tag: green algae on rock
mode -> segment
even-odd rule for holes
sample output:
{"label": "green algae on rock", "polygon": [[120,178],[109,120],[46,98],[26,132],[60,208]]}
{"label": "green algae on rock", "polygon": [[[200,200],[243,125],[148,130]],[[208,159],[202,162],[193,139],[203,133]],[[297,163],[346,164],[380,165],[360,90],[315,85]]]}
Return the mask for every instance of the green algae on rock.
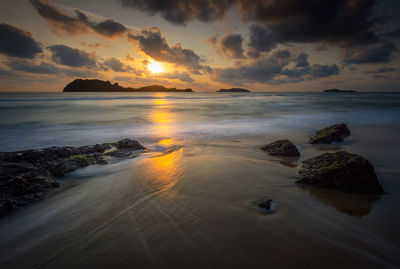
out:
{"label": "green algae on rock", "polygon": [[309,142],[312,144],[330,144],[333,142],[342,142],[344,137],[350,136],[351,133],[348,128],[346,124],[342,123],[340,124],[336,124],[322,129],[317,131],[315,134],[310,137]]}
{"label": "green algae on rock", "polygon": [[290,141],[285,139],[286,140],[278,140],[264,146],[261,149],[271,155],[280,156],[299,156],[300,154],[296,146]]}
{"label": "green algae on rock", "polygon": [[36,201],[44,199],[51,191],[59,186],[55,179],[63,177],[66,174],[80,168],[95,164],[106,164],[110,158],[128,158],[135,157],[136,151],[146,149],[138,142],[131,139],[124,139],[118,142],[98,144],[92,146],[72,147],[53,147],[13,152],[0,152],[0,216],[4,215],[14,209]]}
{"label": "green algae on rock", "polygon": [[334,189],[346,192],[383,194],[384,191],[377,178],[372,164],[361,156],[343,151],[332,153],[326,153],[310,159],[303,162],[302,168],[299,172],[300,176],[296,182],[303,184],[307,184],[319,187]]}

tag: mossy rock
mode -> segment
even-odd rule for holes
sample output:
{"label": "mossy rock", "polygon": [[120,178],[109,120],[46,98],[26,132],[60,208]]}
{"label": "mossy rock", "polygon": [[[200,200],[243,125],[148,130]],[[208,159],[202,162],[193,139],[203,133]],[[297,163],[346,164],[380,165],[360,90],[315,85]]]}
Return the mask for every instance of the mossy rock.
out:
{"label": "mossy rock", "polygon": [[278,140],[262,147],[261,149],[271,155],[280,156],[299,156],[300,154],[296,146],[291,141],[287,140]]}
{"label": "mossy rock", "polygon": [[347,137],[351,134],[346,124],[342,123],[340,124],[336,124],[322,129],[317,131],[315,134],[310,137],[309,142],[312,144],[330,144],[333,142],[343,142],[343,137]]}
{"label": "mossy rock", "polygon": [[365,193],[372,193],[383,194],[384,191],[377,178],[372,164],[361,156],[343,151],[332,153],[326,153],[305,161],[303,163],[302,168],[299,172],[300,176],[298,177],[296,182],[298,183],[339,190],[346,192]]}
{"label": "mossy rock", "polygon": [[11,163],[0,161],[0,216],[2,216],[14,209],[45,198],[50,192],[59,186],[52,174],[46,169],[36,167],[30,164],[24,163]]}
{"label": "mossy rock", "polygon": [[74,160],[81,159],[88,163],[89,164],[95,163],[96,162],[96,158],[94,156],[86,154],[82,154],[78,155],[75,155],[71,156],[65,160]]}

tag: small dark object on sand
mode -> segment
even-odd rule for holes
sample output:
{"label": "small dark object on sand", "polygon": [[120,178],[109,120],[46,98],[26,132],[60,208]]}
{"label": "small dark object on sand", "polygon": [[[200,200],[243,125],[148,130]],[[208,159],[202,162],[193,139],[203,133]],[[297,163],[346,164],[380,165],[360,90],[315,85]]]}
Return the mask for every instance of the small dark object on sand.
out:
{"label": "small dark object on sand", "polygon": [[271,209],[272,201],[272,199],[268,199],[268,200],[259,204],[259,207],[262,208],[269,210]]}

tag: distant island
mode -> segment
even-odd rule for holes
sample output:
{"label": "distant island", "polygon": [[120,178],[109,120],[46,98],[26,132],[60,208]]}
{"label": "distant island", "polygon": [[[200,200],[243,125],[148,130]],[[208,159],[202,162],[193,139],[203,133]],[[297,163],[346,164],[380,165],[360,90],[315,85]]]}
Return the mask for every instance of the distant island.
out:
{"label": "distant island", "polygon": [[241,88],[231,88],[229,89],[221,89],[216,92],[250,92],[249,90]]}
{"label": "distant island", "polygon": [[126,88],[121,86],[116,83],[113,84],[108,81],[104,81],[95,79],[76,79],[71,82],[64,88],[63,92],[193,92],[191,88],[185,89],[167,88],[161,85],[156,85],[148,86],[137,88]]}
{"label": "distant island", "polygon": [[333,93],[348,92],[357,92],[353,90],[348,90],[332,89],[328,89],[326,90],[325,90],[322,92]]}

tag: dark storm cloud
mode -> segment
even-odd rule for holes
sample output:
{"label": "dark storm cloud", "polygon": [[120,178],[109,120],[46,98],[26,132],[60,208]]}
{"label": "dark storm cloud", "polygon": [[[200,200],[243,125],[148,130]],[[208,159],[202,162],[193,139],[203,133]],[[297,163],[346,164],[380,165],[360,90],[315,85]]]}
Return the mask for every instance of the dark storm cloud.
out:
{"label": "dark storm cloud", "polygon": [[[270,28],[275,39],[279,42],[313,42],[322,41],[344,45],[373,42],[378,39],[373,28],[386,21],[387,17],[374,15],[372,11],[377,0],[311,0],[307,1],[301,0],[204,0],[191,1],[183,0],[117,0],[123,5],[139,10],[148,12],[150,15],[159,14],[168,21],[175,24],[183,25],[192,20],[213,21],[223,17],[231,6],[238,4],[243,20],[256,22]],[[271,47],[270,41],[266,43]]]}
{"label": "dark storm cloud", "polygon": [[361,64],[382,63],[386,63],[391,61],[393,57],[393,53],[398,51],[396,44],[392,41],[383,41],[375,44],[360,46],[351,47],[343,49],[342,54],[342,62],[348,64]]}
{"label": "dark storm cloud", "polygon": [[309,74],[313,77],[317,77],[319,78],[326,77],[339,74],[339,67],[335,64],[329,65],[313,64],[310,69]]}
{"label": "dark storm cloud", "polygon": [[279,42],[317,42],[321,41],[343,45],[361,44],[374,42],[378,39],[373,29],[380,23],[384,22],[385,18],[373,16],[372,11],[376,0],[311,0],[307,1],[301,0],[287,0],[283,1],[273,0],[255,0],[251,1],[239,0],[239,7],[245,20],[257,22],[266,26],[270,29],[275,39]]}
{"label": "dark storm cloud", "polygon": [[51,23],[55,32],[62,33],[67,33],[73,35],[87,33],[89,28],[90,29],[101,35],[109,37],[114,37],[126,33],[127,29],[124,25],[111,19],[107,19],[99,22],[95,22],[90,19],[86,14],[79,10],[75,10],[76,17],[72,16],[68,12],[61,10],[55,6],[49,1],[33,0],[29,0],[33,6],[44,19]]}
{"label": "dark storm cloud", "polygon": [[10,69],[7,75],[11,76],[13,75],[17,75],[17,72],[22,72],[31,74],[36,75],[58,75],[56,76],[64,75],[72,77],[94,77],[98,75],[98,72],[94,70],[90,70],[82,68],[66,68],[60,67],[56,65],[42,61],[38,62],[33,60],[27,59],[15,59],[6,63]]}
{"label": "dark storm cloud", "polygon": [[231,33],[221,39],[220,44],[221,49],[222,53],[229,57],[230,58],[236,58],[236,59],[240,58],[244,58],[244,54],[243,56],[244,51],[242,46],[243,40],[243,38],[241,34],[237,34]]}
{"label": "dark storm cloud", "polygon": [[[260,0],[250,1],[239,0],[239,7],[246,20],[258,22],[250,27],[250,35],[248,55],[252,57],[259,57],[261,53],[266,53],[275,48],[277,44],[284,44],[289,42],[298,43],[310,43],[329,44],[341,47],[343,51],[343,63],[362,64],[384,62],[390,61],[397,50],[396,44],[388,39],[398,36],[397,31],[386,34],[379,34],[375,31],[389,19],[387,17],[374,15],[373,10],[376,0],[328,0],[324,1],[314,0],[307,1],[293,0],[278,1],[274,0],[264,1]],[[299,61],[299,65],[307,65],[306,61]]]}
{"label": "dark storm cloud", "polygon": [[234,67],[215,69],[214,76],[217,81],[228,83],[233,82],[239,83],[248,82],[258,82],[265,83],[270,81],[276,76],[281,73],[283,69],[287,64],[287,62],[281,62],[277,58],[272,56],[258,60],[251,64]]}
{"label": "dark storm cloud", "polygon": [[297,66],[290,69],[285,69],[282,71],[282,75],[284,75],[288,77],[289,78],[300,78],[308,76],[310,78],[321,78],[339,74],[339,67],[335,64],[329,65],[313,64],[313,65],[301,68],[298,68]]}
{"label": "dark storm cloud", "polygon": [[17,61],[13,61],[7,64],[15,71],[20,71],[29,73],[40,74],[55,74],[60,72],[60,70],[55,66],[51,64],[46,63],[42,61],[39,63],[34,63],[33,61],[27,60],[21,60]]}
{"label": "dark storm cloud", "polygon": [[259,57],[260,53],[264,52],[268,52],[277,47],[277,42],[271,31],[266,27],[260,25],[254,24],[250,26],[250,39],[248,45],[249,46],[248,55],[251,57]]}
{"label": "dark storm cloud", "polygon": [[180,72],[176,71],[172,73],[161,73],[154,75],[155,77],[160,78],[176,79],[182,81],[182,82],[186,82],[190,83],[194,82],[193,78],[186,72]]}
{"label": "dark storm cloud", "polygon": [[117,72],[130,72],[135,70],[131,67],[122,63],[119,59],[115,58],[108,58],[110,59],[106,59],[103,64],[105,65],[106,69],[110,68],[112,71]]}
{"label": "dark storm cloud", "polygon": [[41,45],[33,39],[31,34],[19,28],[4,23],[0,23],[0,53],[9,56],[17,57],[22,58],[32,58],[36,56],[36,54],[41,53],[42,51]]}
{"label": "dark storm cloud", "polygon": [[122,5],[143,11],[145,11],[152,15],[159,13],[166,20],[177,25],[184,25],[190,21],[197,19],[204,22],[214,21],[223,17],[228,9],[237,1],[235,0],[198,0],[194,1],[180,0],[118,0]]}
{"label": "dark storm cloud", "polygon": [[386,36],[397,39],[400,38],[400,29],[397,30],[389,33],[385,33],[384,36]]}
{"label": "dark storm cloud", "polygon": [[8,77],[13,75],[13,72],[8,69],[7,69],[4,67],[0,66],[0,77]]}
{"label": "dark storm cloud", "polygon": [[214,80],[227,83],[233,82],[235,83],[254,82],[274,84],[297,82],[305,80],[311,80],[339,74],[339,68],[336,64],[328,65],[314,64],[310,66],[309,65],[300,67],[296,66],[289,68],[286,67],[289,65],[298,63],[298,58],[291,59],[290,51],[284,50],[273,52],[271,56],[261,58],[247,65],[243,65],[236,67],[214,69]]}
{"label": "dark storm cloud", "polygon": [[380,67],[382,68],[378,68],[374,70],[363,72],[366,74],[370,74],[385,73],[397,71],[397,68],[385,67]]}
{"label": "dark storm cloud", "polygon": [[176,44],[170,47],[166,39],[162,35],[159,29],[154,27],[147,30],[143,30],[137,33],[132,33],[128,34],[129,39],[137,41],[140,49],[146,54],[155,60],[163,62],[167,62],[172,63],[179,65],[188,67],[192,72],[197,72],[200,70],[204,70],[209,71],[210,68],[202,65],[200,56],[197,55],[192,49],[188,49],[182,48],[181,44]]}
{"label": "dark storm cloud", "polygon": [[90,28],[94,31],[101,35],[111,37],[123,34],[127,31],[127,28],[122,24],[111,19],[107,19],[99,22],[95,22],[91,21],[89,17],[81,11],[80,10],[76,10],[77,17],[79,21],[80,21]]}
{"label": "dark storm cloud", "polygon": [[53,27],[56,32],[65,32],[69,34],[76,34],[85,33],[88,31],[86,26],[83,25],[77,18],[73,17],[68,13],[59,9],[50,2],[48,1],[45,2],[40,0],[30,0],[32,6],[36,9],[40,16],[52,24]]}
{"label": "dark storm cloud", "polygon": [[52,53],[51,57],[54,62],[58,64],[74,67],[96,67],[96,54],[91,54],[81,50],[68,47],[64,45],[54,45],[47,47]]}
{"label": "dark storm cloud", "polygon": [[308,58],[308,54],[301,52],[303,53],[298,54],[296,58],[294,60],[296,63],[296,67],[308,67],[309,65]]}
{"label": "dark storm cloud", "polygon": [[289,59],[291,57],[291,53],[287,50],[278,50],[275,54],[275,56],[279,59]]}

